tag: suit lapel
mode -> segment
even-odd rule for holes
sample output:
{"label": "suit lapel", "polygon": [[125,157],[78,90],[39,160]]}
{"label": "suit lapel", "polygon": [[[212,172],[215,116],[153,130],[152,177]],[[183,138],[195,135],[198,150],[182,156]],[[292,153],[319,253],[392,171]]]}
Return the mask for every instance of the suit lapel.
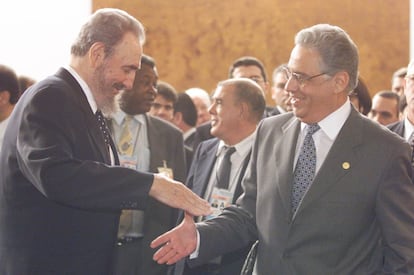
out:
{"label": "suit lapel", "polygon": [[300,132],[300,121],[293,117],[289,120],[282,126],[282,131],[283,135],[280,139],[281,143],[276,154],[276,160],[278,168],[276,169],[278,172],[275,176],[276,180],[280,193],[280,199],[285,209],[286,217],[291,217],[291,193],[293,177],[293,168],[294,156],[296,148],[297,139]]}
{"label": "suit lapel", "polygon": [[216,154],[219,142],[219,139],[214,139],[214,142],[210,142],[207,144],[203,144],[206,148],[199,148],[204,150],[200,153],[200,157],[197,161],[197,168],[194,172],[194,177],[198,181],[193,182],[193,186],[192,190],[201,197],[203,197],[209,182],[211,173],[216,159]]}
{"label": "suit lapel", "polygon": [[297,217],[302,210],[309,206],[337,184],[341,178],[351,171],[353,165],[356,161],[356,152],[357,148],[362,142],[362,134],[363,130],[362,125],[362,120],[359,114],[353,108],[351,113],[338,135],[318,173],[309,189],[305,195],[301,204],[296,214]]}
{"label": "suit lapel", "polygon": [[[108,150],[101,132],[97,121],[93,113],[85,95],[80,85],[70,73],[66,69],[61,68],[56,74],[56,76],[62,79],[71,86],[74,96],[77,100],[82,111],[87,125],[88,125],[87,130],[96,147],[96,150],[100,153],[103,163],[110,164],[111,162]],[[114,155],[118,155],[115,150]],[[114,158],[117,159],[117,156]]]}

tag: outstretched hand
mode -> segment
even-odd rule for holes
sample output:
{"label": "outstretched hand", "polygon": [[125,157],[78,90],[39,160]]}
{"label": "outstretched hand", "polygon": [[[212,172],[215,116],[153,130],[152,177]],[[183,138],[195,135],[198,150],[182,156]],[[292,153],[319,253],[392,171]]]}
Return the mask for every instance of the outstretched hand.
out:
{"label": "outstretched hand", "polygon": [[208,202],[197,195],[188,188],[183,184],[177,181],[170,179],[165,176],[161,174],[154,174],[154,181],[149,193],[152,197],[161,202],[169,206],[182,209],[187,212],[195,216],[206,216],[211,214],[212,210]]}
{"label": "outstretched hand", "polygon": [[151,248],[156,248],[161,246],[154,255],[152,258],[160,264],[166,264],[170,265],[175,263],[194,252],[196,248],[197,244],[197,233],[195,224],[193,218],[190,214],[186,213],[185,214],[184,218],[180,225],[169,231],[160,236],[151,242]]}

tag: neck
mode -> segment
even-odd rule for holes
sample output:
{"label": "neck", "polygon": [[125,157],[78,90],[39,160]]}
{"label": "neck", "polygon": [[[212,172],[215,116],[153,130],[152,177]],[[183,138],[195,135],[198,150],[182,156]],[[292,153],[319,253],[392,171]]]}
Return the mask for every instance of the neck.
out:
{"label": "neck", "polygon": [[14,106],[15,105],[10,104],[6,106],[1,110],[0,111],[0,122],[1,122],[8,118],[13,110]]}
{"label": "neck", "polygon": [[247,125],[246,123],[245,127],[240,127],[233,137],[223,138],[222,139],[226,145],[233,146],[239,143],[246,138],[252,134],[253,134],[256,129],[256,125]]}

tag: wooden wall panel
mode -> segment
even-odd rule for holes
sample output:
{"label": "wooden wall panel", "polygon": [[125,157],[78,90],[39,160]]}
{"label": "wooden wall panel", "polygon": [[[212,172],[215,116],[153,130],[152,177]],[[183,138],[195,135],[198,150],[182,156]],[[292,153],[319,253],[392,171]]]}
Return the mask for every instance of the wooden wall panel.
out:
{"label": "wooden wall panel", "polygon": [[301,29],[319,23],[328,23],[340,26],[349,33],[359,48],[360,56],[360,74],[366,81],[371,93],[390,88],[390,79],[393,71],[402,66],[407,66],[409,59],[409,0],[312,0],[308,1],[292,0],[240,0],[236,1],[224,0],[134,0],[128,1],[114,0],[93,0],[93,10],[104,7],[113,7],[123,9],[135,16],[145,25],[147,32],[147,40],[143,51],[155,58],[161,79],[170,83],[179,91],[192,87],[201,87],[209,91],[213,90],[217,82],[227,77],[229,65],[237,58],[244,55],[256,56],[264,62],[269,76],[274,67],[288,60],[293,44],[294,35]]}

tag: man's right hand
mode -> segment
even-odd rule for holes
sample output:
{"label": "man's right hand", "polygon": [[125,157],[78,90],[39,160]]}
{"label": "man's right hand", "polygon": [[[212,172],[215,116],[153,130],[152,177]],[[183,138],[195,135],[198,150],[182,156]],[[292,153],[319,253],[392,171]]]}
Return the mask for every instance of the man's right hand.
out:
{"label": "man's right hand", "polygon": [[170,265],[175,263],[194,252],[197,246],[197,233],[195,224],[192,216],[186,213],[184,219],[181,224],[152,241],[151,247],[154,248],[161,246],[154,255],[153,258],[157,263],[162,264],[166,264]]}
{"label": "man's right hand", "polygon": [[169,206],[182,209],[187,212],[195,216],[205,216],[211,214],[212,210],[208,202],[201,198],[180,182],[171,179],[161,174],[154,174],[154,181],[149,193],[150,196],[159,201]]}

